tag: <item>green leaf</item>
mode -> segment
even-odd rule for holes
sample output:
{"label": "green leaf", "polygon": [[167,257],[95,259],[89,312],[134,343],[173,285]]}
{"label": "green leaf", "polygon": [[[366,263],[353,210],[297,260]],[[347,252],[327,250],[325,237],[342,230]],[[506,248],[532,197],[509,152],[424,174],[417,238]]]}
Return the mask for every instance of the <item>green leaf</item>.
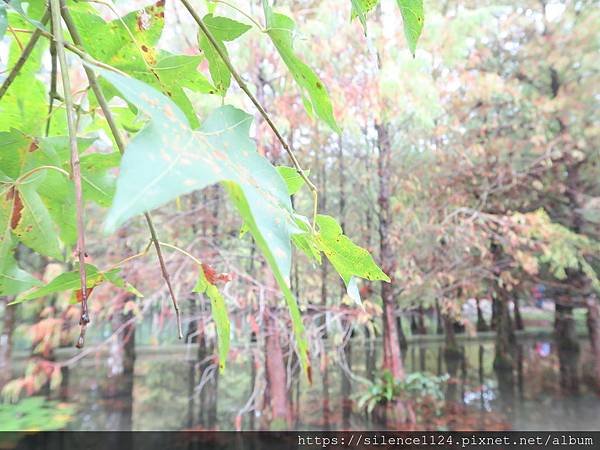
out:
{"label": "green leaf", "polygon": [[[290,167],[286,166],[277,166],[276,168],[279,173],[285,182],[288,190],[288,194],[293,195],[297,193],[302,187],[306,183],[302,177],[295,168]],[[304,173],[308,176],[309,172],[307,169]]]}
{"label": "green leaf", "polygon": [[[214,93],[215,89],[198,70],[202,56],[176,55],[156,48],[164,26],[164,2],[158,2],[139,11],[133,12],[121,18],[106,23],[90,5],[81,2],[70,6],[70,12],[82,38],[83,44],[87,51],[93,57],[135,77],[156,88],[168,96],[181,108],[192,125],[197,126],[198,122],[194,109],[183,88],[196,92]],[[105,95],[110,99],[116,92],[103,84]]]}
{"label": "green leaf", "polygon": [[124,279],[119,275],[121,268],[116,268],[111,270],[110,270],[103,273],[104,278],[112,284],[133,294],[137,297],[141,298],[145,297],[136,288]]}
{"label": "green leaf", "polygon": [[416,46],[424,25],[424,13],[423,0],[397,0],[397,3],[403,18],[403,23],[404,33],[410,50],[414,57],[416,50]]}
{"label": "green leaf", "polygon": [[[52,294],[72,290],[77,290],[81,288],[81,282],[79,270],[73,270],[75,271],[66,272],[59,275],[43,287],[22,295],[10,304],[16,304],[35,299]],[[86,264],[86,284],[88,289],[94,287],[98,284],[104,281],[104,276],[95,265]]]}
{"label": "green leaf", "polygon": [[228,317],[227,308],[225,300],[215,285],[211,284],[206,277],[203,268],[199,267],[199,277],[196,285],[192,291],[197,293],[206,294],[211,303],[211,313],[216,326],[218,339],[219,365],[221,371],[224,370],[230,345],[230,322]]}
{"label": "green leaf", "polygon": [[[251,28],[250,26],[225,17],[215,16],[209,13],[202,20],[212,35],[216,40],[218,46],[222,53],[228,57],[228,53],[224,43],[226,41],[233,41],[242,35]],[[231,73],[223,61],[213,45],[200,29],[199,34],[199,46],[202,50],[209,64],[209,70],[213,82],[219,94],[223,96],[226,94],[231,82]]]}
{"label": "green leaf", "polygon": [[351,20],[357,17],[361,23],[366,35],[367,27],[366,18],[367,14],[375,8],[379,2],[379,0],[351,0],[352,3]]}
{"label": "green leaf", "polygon": [[304,106],[307,112],[311,118],[315,114],[322,120],[334,131],[338,133],[341,131],[334,118],[332,105],[326,87],[312,69],[296,56],[293,50],[293,36],[295,32],[295,24],[293,20],[285,15],[273,12],[267,0],[263,0],[267,28],[266,32],[271,39],[282,59],[290,71],[294,79],[300,88]]}
{"label": "green leaf", "polygon": [[91,200],[104,207],[108,207],[112,202],[115,190],[116,176],[112,173],[111,169],[119,166],[121,155],[117,152],[107,154],[95,153],[83,156],[80,159],[82,178],[83,195],[86,200]]}
{"label": "green leaf", "polygon": [[318,232],[315,239],[316,243],[321,251],[325,254],[333,266],[343,279],[347,287],[349,296],[360,304],[360,298],[356,286],[356,282],[353,278],[358,277],[370,280],[381,280],[390,282],[390,278],[377,266],[369,252],[353,243],[347,236],[343,234],[343,230],[334,218],[326,215],[318,215],[316,221],[318,228]]}
{"label": "green leaf", "polygon": [[[55,293],[69,291],[76,291],[81,289],[81,282],[79,270],[77,267],[76,270],[60,274],[46,285],[35,290],[24,294],[20,296],[10,304],[16,304],[35,299]],[[143,297],[141,293],[119,276],[120,268],[112,269],[108,271],[102,272],[95,266],[90,264],[86,264],[86,285],[88,289],[93,288],[106,281],[110,282],[114,285],[134,294],[139,297]]]}
{"label": "green leaf", "polygon": [[3,2],[1,3],[0,4],[0,40],[2,40],[6,31],[8,25],[7,10],[7,5]]}
{"label": "green leaf", "polygon": [[[8,236],[0,236],[0,246],[7,245],[7,251],[0,250],[0,296],[11,296],[16,295],[33,287],[41,285],[41,282],[30,274],[18,267],[17,263],[14,258],[12,249],[15,244],[9,234]],[[4,239],[8,239],[5,243]]]}

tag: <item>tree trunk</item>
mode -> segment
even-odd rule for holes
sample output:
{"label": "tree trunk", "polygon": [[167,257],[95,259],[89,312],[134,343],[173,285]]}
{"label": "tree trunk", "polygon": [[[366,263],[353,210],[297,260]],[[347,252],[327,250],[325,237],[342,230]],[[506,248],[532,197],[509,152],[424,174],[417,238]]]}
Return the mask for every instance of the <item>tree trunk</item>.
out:
{"label": "tree trunk", "polygon": [[273,425],[277,428],[287,425],[289,427],[292,421],[291,410],[287,393],[286,367],[285,367],[279,332],[277,325],[269,313],[265,317],[267,334],[265,340],[265,354],[268,396],[271,413],[271,418]]}
{"label": "tree trunk", "polygon": [[518,330],[523,330],[524,326],[520,310],[520,301],[517,295],[516,294],[513,300],[514,307],[515,325],[515,329]]}
{"label": "tree trunk", "polygon": [[508,307],[508,303],[504,297],[496,299],[496,353],[494,361],[494,368],[499,370],[506,369],[512,370],[514,363],[512,355],[513,346],[510,344],[514,341],[509,311]]}
{"label": "tree trunk", "polygon": [[600,390],[600,305],[598,299],[594,298],[590,298],[587,303],[588,310],[587,311],[587,324],[592,352],[594,361],[594,372],[597,390]]}
{"label": "tree trunk", "polygon": [[13,341],[12,341],[16,318],[16,308],[13,306],[7,306],[11,299],[5,296],[4,307],[4,315],[2,331],[0,335],[0,391],[10,379],[12,374],[12,367],[11,362]]}
{"label": "tree trunk", "polygon": [[379,195],[378,199],[379,213],[380,256],[382,269],[392,279],[391,283],[381,282],[381,295],[383,303],[383,369],[390,371],[395,379],[404,379],[404,369],[402,363],[397,324],[395,317],[394,286],[394,275],[396,267],[396,258],[391,243],[390,236],[392,221],[392,212],[390,202],[392,196],[391,179],[391,155],[392,151],[388,127],[382,124],[376,124],[379,148],[378,168],[379,184]]}
{"label": "tree trunk", "polygon": [[480,306],[480,300],[478,299],[476,300],[477,308],[477,323],[476,328],[478,332],[484,332],[489,330],[489,328],[483,316],[483,313]]}

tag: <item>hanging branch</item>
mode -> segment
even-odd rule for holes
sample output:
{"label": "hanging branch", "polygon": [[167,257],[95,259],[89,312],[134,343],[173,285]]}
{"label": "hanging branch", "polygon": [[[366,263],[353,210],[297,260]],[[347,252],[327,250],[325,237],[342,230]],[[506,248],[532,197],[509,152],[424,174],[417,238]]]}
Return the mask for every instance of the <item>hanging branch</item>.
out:
{"label": "hanging branch", "polygon": [[[118,149],[122,155],[125,151],[125,145],[115,120],[93,70],[86,65],[83,65],[89,84],[93,91],[106,119]],[[166,284],[171,297],[176,316],[179,339],[183,339],[183,336],[180,311],[163,255],[154,225],[150,215],[147,211],[144,215],[151,235],[151,240],[156,251],[163,278]],[[74,43],[78,47],[83,48],[82,39],[68,10],[65,5],[64,0],[60,0],[62,17]]]}
{"label": "hanging branch", "polygon": [[65,105],[71,155],[71,175],[75,188],[77,223],[77,246],[76,251],[79,262],[79,271],[81,284],[82,302],[82,311],[80,320],[81,332],[76,347],[83,348],[86,328],[90,320],[87,301],[88,297],[85,261],[86,253],[85,242],[84,210],[79,156],[77,140],[77,131],[73,116],[74,112],[69,73],[65,52],[59,0],[50,0],[50,6],[52,17],[52,25],[57,58],[60,67]]}
{"label": "hanging branch", "polygon": [[[20,56],[0,88],[0,100],[4,96],[10,86],[26,62],[37,43],[39,39],[43,34],[42,30],[36,28],[33,32],[29,41]],[[50,12],[47,8],[40,22],[45,25],[50,20]]]}
{"label": "hanging branch", "polygon": [[57,97],[57,61],[56,46],[54,40],[51,40],[50,46],[51,64],[51,79],[49,97],[48,115],[46,121],[45,137],[48,137],[50,130],[54,101]]}
{"label": "hanging branch", "polygon": [[313,194],[314,202],[312,227],[314,231],[317,212],[318,212],[318,189],[310,180],[302,168],[296,156],[291,147],[283,137],[265,109],[251,91],[233,66],[226,54],[223,52],[215,38],[203,21],[191,5],[188,0],[181,0],[181,2],[188,11],[200,28],[202,32],[207,38],[239,86],[252,102],[275,135],[290,158],[297,172],[309,188]]}

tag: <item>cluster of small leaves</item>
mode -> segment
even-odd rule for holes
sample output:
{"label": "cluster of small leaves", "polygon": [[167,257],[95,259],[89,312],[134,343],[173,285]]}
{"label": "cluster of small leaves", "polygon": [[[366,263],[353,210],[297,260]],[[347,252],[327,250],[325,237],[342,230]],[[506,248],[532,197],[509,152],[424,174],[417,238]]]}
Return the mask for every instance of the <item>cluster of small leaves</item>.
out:
{"label": "cluster of small leaves", "polygon": [[[400,10],[403,20],[403,24],[404,32],[408,46],[412,54],[415,55],[417,43],[421,35],[423,29],[425,16],[424,11],[423,0],[396,0],[397,5]],[[367,27],[367,15],[378,6],[380,0],[352,0],[352,18],[358,17],[366,33]]]}
{"label": "cluster of small leaves", "polygon": [[[133,217],[159,207],[187,193],[221,182],[244,222],[244,230],[251,233],[270,266],[290,311],[297,345],[303,366],[308,369],[308,348],[299,307],[289,285],[292,242],[319,263],[323,252],[347,284],[349,295],[360,303],[357,278],[390,281],[366,250],[354,245],[331,216],[319,216],[315,225],[292,209],[291,197],[304,185],[304,179],[296,169],[274,166],[258,153],[250,134],[251,115],[227,104],[213,111],[200,122],[185,91],[225,97],[236,74],[232,73],[226,44],[240,38],[253,27],[215,13],[212,7],[202,20],[209,33],[200,32],[198,39],[199,55],[176,55],[156,48],[164,27],[164,0],[153,5],[108,22],[87,2],[68,3],[69,12],[83,40],[82,47],[92,59],[117,70],[93,68],[101,77],[101,86],[106,98],[121,97],[144,125],[134,131],[122,157],[117,153],[98,153],[93,147],[94,138],[79,139],[84,197],[110,209],[103,228],[110,233]],[[68,138],[63,136],[41,137],[41,125],[47,120],[47,94],[36,76],[41,68],[41,57],[47,46],[43,39],[0,104],[0,118],[11,127],[0,135],[0,295],[19,295],[15,304],[62,291],[81,291],[77,270],[60,275],[46,285],[18,267],[13,254],[18,242],[47,257],[64,260],[76,238],[74,193],[69,166]],[[274,11],[267,0],[263,1],[266,28],[261,31],[269,38],[298,87],[308,115],[320,119],[336,132],[340,132],[327,89],[313,70],[297,56],[292,45],[296,26],[292,18]],[[201,270],[195,290],[210,297],[219,338],[219,352],[222,367],[229,347],[229,322],[224,298]],[[26,28],[41,27],[42,1],[24,11],[16,0],[10,12],[4,4],[0,10],[0,33],[12,22]],[[413,53],[423,23],[422,2],[399,1],[410,49]],[[118,275],[118,268],[103,270],[91,265],[86,267],[88,292],[104,281],[141,295]],[[360,21],[377,2],[352,2]],[[208,63],[210,80],[197,69],[204,58]],[[98,107],[97,98],[88,93],[90,113]],[[13,41],[9,61],[15,61],[20,52]],[[116,187],[111,169],[120,167]],[[66,129],[63,123],[52,125],[51,131]],[[29,83],[28,93],[18,88]]]}

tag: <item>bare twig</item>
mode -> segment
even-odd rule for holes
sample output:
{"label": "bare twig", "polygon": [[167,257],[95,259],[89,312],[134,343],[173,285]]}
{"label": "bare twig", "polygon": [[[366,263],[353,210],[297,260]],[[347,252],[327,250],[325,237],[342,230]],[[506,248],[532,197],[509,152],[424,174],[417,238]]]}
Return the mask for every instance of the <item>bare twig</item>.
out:
{"label": "bare twig", "polygon": [[[0,99],[4,96],[10,86],[26,62],[42,34],[43,34],[42,30],[35,28],[29,41],[7,77],[0,88]],[[46,10],[41,20],[41,24],[46,24],[50,18],[50,14],[49,10]]]}
{"label": "bare twig", "polygon": [[[99,84],[95,73],[88,66],[84,65],[84,69],[90,85],[103,112],[120,153],[124,155],[125,147],[123,139]],[[173,290],[169,274],[166,267],[160,245],[152,219],[149,213],[145,213],[144,215],[149,228],[153,244],[155,248],[161,269],[162,275],[168,288],[174,307],[176,313],[178,328],[178,334],[179,340],[183,338],[180,313],[176,297]],[[64,0],[60,0],[62,7],[62,16],[73,41],[76,46],[82,47],[82,41],[78,31],[64,2]]]}
{"label": "bare twig", "polygon": [[180,0],[198,25],[230,72],[232,76],[242,90],[249,98],[273,132],[290,158],[297,172],[310,189],[313,194],[314,204],[312,225],[314,230],[318,206],[318,189],[310,180],[302,168],[296,156],[291,147],[283,137],[265,109],[251,91],[233,66],[228,57],[222,50],[215,38],[203,21],[191,5],[188,0]]}
{"label": "bare twig", "polygon": [[52,114],[54,102],[57,96],[57,63],[56,46],[54,41],[51,41],[50,45],[51,65],[51,78],[49,98],[48,115],[46,121],[46,125],[45,136],[47,137],[49,134],[51,124]]}
{"label": "bare twig", "polygon": [[82,304],[82,311],[80,321],[81,333],[76,346],[79,348],[83,347],[86,328],[90,320],[87,300],[88,296],[87,287],[87,277],[85,263],[86,252],[85,241],[84,211],[80,164],[77,140],[77,131],[73,115],[74,113],[69,73],[64,46],[60,8],[60,0],[50,0],[50,6],[52,17],[52,25],[56,49],[56,53],[60,68],[64,95],[71,156],[71,175],[75,188],[77,223],[77,246],[76,251],[79,262],[79,271],[81,284]]}

